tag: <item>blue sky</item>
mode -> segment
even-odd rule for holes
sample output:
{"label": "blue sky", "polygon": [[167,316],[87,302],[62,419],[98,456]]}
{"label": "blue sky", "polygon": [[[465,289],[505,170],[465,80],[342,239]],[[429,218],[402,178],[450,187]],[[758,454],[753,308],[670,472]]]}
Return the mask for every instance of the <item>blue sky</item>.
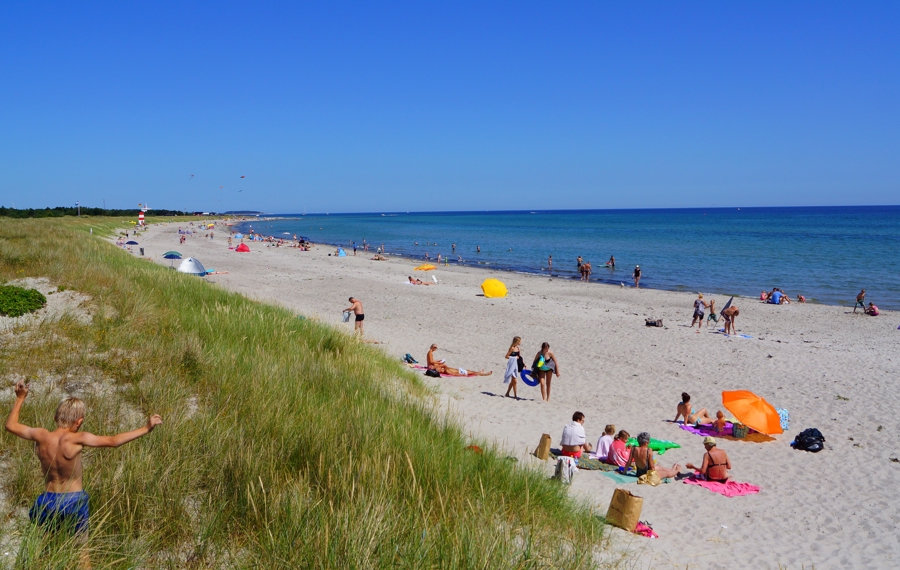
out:
{"label": "blue sky", "polygon": [[378,3],[61,3],[7,2],[0,25],[0,206],[34,207],[81,204],[129,208],[147,200],[152,207],[207,210],[256,209],[268,212],[513,209],[898,204],[900,193],[900,51],[896,32],[900,3],[757,2],[745,3],[452,2]]}

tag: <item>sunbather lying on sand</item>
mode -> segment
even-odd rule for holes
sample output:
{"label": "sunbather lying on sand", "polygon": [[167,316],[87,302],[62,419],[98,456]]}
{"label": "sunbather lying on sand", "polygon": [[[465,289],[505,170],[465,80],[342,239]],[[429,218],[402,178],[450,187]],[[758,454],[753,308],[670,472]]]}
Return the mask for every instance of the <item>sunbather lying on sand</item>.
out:
{"label": "sunbather lying on sand", "polygon": [[478,376],[488,376],[492,374],[492,371],[484,372],[483,370],[479,372],[470,371],[460,368],[452,368],[447,366],[444,360],[436,360],[433,353],[438,348],[436,344],[432,344],[427,354],[426,361],[428,369],[433,369],[438,371],[439,373],[451,376],[465,377]]}
{"label": "sunbather lying on sand", "polygon": [[410,276],[408,277],[410,285],[411,284],[418,285],[431,285],[433,284],[429,282],[425,282],[419,279],[414,279],[414,278]]}
{"label": "sunbather lying on sand", "polygon": [[679,417],[683,417],[685,425],[693,424],[698,425],[707,425],[715,423],[715,419],[708,416],[707,408],[702,408],[698,411],[694,412],[693,407],[690,401],[690,395],[686,393],[682,393],[682,402],[678,404],[677,409],[676,417],[672,422],[677,422]]}

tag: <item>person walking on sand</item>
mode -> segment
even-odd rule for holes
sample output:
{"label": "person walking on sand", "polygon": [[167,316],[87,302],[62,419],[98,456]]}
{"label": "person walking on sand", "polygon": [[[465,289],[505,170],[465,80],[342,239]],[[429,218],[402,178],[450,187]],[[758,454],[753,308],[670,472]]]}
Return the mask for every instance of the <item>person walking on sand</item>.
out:
{"label": "person walking on sand", "polygon": [[716,439],[708,436],[704,438],[703,443],[706,450],[701,466],[698,467],[691,463],[687,463],[685,467],[693,470],[699,472],[700,475],[705,476],[706,480],[723,483],[727,482],[729,477],[728,470],[733,469],[726,452],[718,448]]}
{"label": "person walking on sand", "polygon": [[703,300],[703,296],[702,292],[694,302],[694,308],[693,319],[691,325],[692,329],[696,322],[698,326],[697,332],[699,333],[702,326],[705,314],[705,310],[709,305]]}
{"label": "person walking on sand", "polygon": [[361,302],[353,297],[349,297],[349,301],[352,305],[344,310],[344,312],[353,312],[355,316],[354,333],[360,336],[364,335],[364,328],[363,324],[365,316],[363,306]]}
{"label": "person walking on sand", "polygon": [[541,349],[536,355],[533,361],[532,370],[533,376],[536,376],[539,381],[541,389],[542,401],[550,401],[551,382],[554,372],[557,378],[560,376],[560,368],[557,360],[554,354],[550,349],[549,343],[545,342],[541,345]]}
{"label": "person walking on sand", "polygon": [[[58,405],[54,418],[57,428],[52,431],[22,424],[19,420],[20,411],[29,392],[29,386],[19,381],[14,388],[16,398],[5,425],[5,429],[18,437],[35,443],[34,450],[39,460],[44,478],[45,492],[37,497],[28,514],[32,522],[53,531],[63,530],[74,531],[77,540],[83,544],[87,541],[89,510],[89,496],[83,489],[83,478],[82,451],[84,447],[118,447],[152,432],[154,428],[162,423],[161,416],[154,414],[149,417],[146,424],[140,428],[112,436],[100,436],[87,432],[79,432],[85,417],[85,406],[83,401],[77,398],[66,399]],[[81,552],[81,567],[91,568],[87,550]]]}
{"label": "person walking on sand", "polygon": [[633,272],[633,277],[634,283],[636,288],[639,288],[639,282],[641,277],[641,273],[640,266],[638,265],[637,264]]}
{"label": "person walking on sand", "polygon": [[511,390],[515,399],[518,400],[517,391],[517,382],[524,367],[524,362],[521,356],[521,337],[515,336],[506,354],[507,364],[506,370],[504,376],[504,383],[509,383],[509,386],[504,397],[509,397]]}
{"label": "person walking on sand", "polygon": [[863,288],[856,298],[856,303],[854,307],[853,313],[855,314],[857,312],[857,308],[861,308],[865,311],[866,308],[865,301],[866,290]]}

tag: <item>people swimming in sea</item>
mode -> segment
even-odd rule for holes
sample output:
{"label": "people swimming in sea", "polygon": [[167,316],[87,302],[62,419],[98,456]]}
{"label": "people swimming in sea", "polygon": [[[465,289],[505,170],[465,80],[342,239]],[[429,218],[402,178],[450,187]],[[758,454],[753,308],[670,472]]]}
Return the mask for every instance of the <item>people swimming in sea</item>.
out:
{"label": "people swimming in sea", "polygon": [[615,260],[614,256],[611,255],[610,259],[606,262],[606,266],[612,268],[616,267],[615,266]]}

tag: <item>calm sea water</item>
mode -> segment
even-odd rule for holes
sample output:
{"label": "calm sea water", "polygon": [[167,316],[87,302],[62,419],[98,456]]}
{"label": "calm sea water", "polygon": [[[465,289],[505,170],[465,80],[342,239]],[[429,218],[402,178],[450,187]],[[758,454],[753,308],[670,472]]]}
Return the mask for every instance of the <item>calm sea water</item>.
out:
{"label": "calm sea water", "polygon": [[[258,233],[284,237],[297,233],[316,242],[345,245],[369,241],[371,252],[383,242],[387,252],[423,259],[427,251],[433,260],[439,253],[456,264],[459,255],[465,264],[504,270],[547,274],[547,257],[553,255],[553,275],[578,279],[576,257],[580,255],[593,264],[592,281],[632,286],[631,272],[638,263],[642,270],[641,287],[683,291],[700,291],[724,294],[755,295],[779,286],[793,298],[802,293],[812,302],[852,306],[859,289],[867,288],[867,299],[884,309],[900,310],[900,206],[862,207],[752,208],[432,213],[309,215],[274,221],[258,221],[253,226]],[[612,254],[616,259],[615,270],[603,266]]]}

